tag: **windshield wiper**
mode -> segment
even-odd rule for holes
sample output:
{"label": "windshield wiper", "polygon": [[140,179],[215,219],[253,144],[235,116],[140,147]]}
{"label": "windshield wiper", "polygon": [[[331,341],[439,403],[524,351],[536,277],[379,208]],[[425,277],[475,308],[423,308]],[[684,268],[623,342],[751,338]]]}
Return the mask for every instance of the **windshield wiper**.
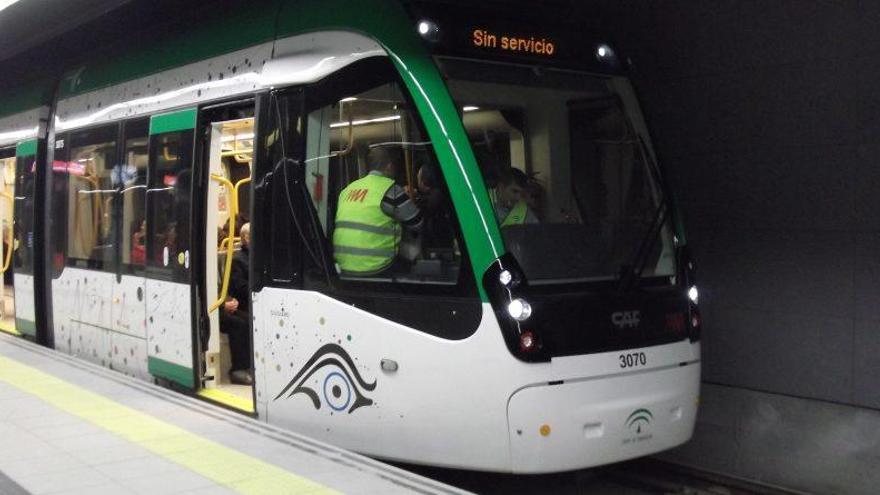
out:
{"label": "windshield wiper", "polygon": [[649,158],[643,138],[639,135],[640,153],[648,166],[655,181],[658,185],[660,196],[658,205],[653,214],[653,219],[646,235],[641,241],[632,264],[622,264],[621,271],[619,289],[621,293],[631,290],[641,278],[651,253],[655,248],[663,227],[669,217],[668,212],[669,207],[666,195],[663,188],[658,167],[653,157]]}

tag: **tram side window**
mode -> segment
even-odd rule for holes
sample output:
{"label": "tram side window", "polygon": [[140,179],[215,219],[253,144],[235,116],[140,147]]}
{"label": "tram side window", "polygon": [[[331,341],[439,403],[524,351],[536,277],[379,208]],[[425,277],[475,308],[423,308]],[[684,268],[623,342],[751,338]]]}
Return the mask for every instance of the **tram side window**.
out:
{"label": "tram side window", "polygon": [[148,181],[146,263],[153,273],[161,274],[173,280],[182,281],[188,280],[190,261],[190,230],[191,202],[193,130],[151,135]]}
{"label": "tram side window", "polygon": [[[252,231],[252,245],[259,250],[255,257],[267,260],[265,271],[267,278],[266,282],[276,285],[290,285],[297,282],[303,251],[303,236],[310,236],[309,242],[315,245],[314,230],[306,230],[306,224],[295,214],[302,209],[304,199],[296,183],[303,171],[292,158],[301,155],[302,137],[302,99],[300,90],[273,94],[269,100],[268,110],[269,118],[261,120],[269,128],[261,131],[262,145],[257,150],[264,155],[256,161],[257,176],[265,176],[267,187],[264,194],[257,194],[254,198],[254,210],[257,217],[262,212],[268,223],[256,222],[257,228]],[[310,253],[314,254],[314,249],[309,249]]]}
{"label": "tram side window", "polygon": [[431,143],[423,129],[417,113],[402,91],[390,63],[383,61],[367,70],[317,86],[306,94],[306,123],[305,184],[327,242],[334,266],[330,270],[343,283],[392,283],[396,285],[456,285],[460,278],[462,256],[456,219],[445,183]]}
{"label": "tram side window", "polygon": [[124,271],[132,272],[144,268],[146,257],[146,219],[145,202],[146,180],[148,157],[148,118],[125,123],[123,159],[114,171],[114,182],[119,191],[119,208],[121,209],[120,242],[121,246],[120,253]]}
{"label": "tram side window", "polygon": [[53,278],[60,277],[66,265],[67,248],[68,214],[69,179],[67,155],[69,138],[69,134],[59,134],[55,137],[51,179],[52,195],[51,206],[52,210],[50,219],[53,265]]}
{"label": "tram side window", "polygon": [[114,198],[116,191],[113,182],[112,172],[116,161],[117,149],[116,145],[118,125],[110,125],[71,133],[69,139],[69,153],[66,165],[68,179],[67,186],[67,263],[82,267],[113,270],[115,250],[112,216]]}

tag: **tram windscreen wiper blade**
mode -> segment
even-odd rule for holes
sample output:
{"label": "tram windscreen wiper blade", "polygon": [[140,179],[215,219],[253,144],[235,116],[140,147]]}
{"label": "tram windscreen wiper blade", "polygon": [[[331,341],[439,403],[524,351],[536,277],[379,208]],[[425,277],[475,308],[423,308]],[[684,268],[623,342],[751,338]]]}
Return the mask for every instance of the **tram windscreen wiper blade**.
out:
{"label": "tram windscreen wiper blade", "polygon": [[662,228],[668,218],[668,201],[663,187],[659,169],[652,156],[646,152],[646,144],[643,138],[639,135],[639,150],[645,163],[649,168],[654,179],[658,186],[659,196],[659,203],[652,215],[653,219],[645,236],[639,243],[639,248],[632,263],[622,265],[620,278],[619,291],[624,292],[629,290],[640,280],[650,255],[661,236]]}

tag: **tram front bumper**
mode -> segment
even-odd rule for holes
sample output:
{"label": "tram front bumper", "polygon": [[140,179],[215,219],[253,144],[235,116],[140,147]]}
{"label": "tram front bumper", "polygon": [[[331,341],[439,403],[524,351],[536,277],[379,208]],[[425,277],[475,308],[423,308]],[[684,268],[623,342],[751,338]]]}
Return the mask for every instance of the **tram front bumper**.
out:
{"label": "tram front bumper", "polygon": [[691,364],[635,373],[568,381],[558,384],[544,384],[521,389],[512,395],[508,408],[512,471],[516,473],[539,473],[572,470],[612,463],[655,453],[680,445],[692,437],[696,417],[700,376],[700,363]]}

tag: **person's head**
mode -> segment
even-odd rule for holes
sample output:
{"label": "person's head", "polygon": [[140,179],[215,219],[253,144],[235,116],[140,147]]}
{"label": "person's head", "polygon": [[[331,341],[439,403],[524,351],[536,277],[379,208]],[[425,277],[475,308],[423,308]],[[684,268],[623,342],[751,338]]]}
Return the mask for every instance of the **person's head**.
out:
{"label": "person's head", "polygon": [[499,173],[499,179],[496,189],[498,200],[503,206],[510,208],[525,198],[525,194],[528,187],[528,178],[526,174],[518,169],[511,167]]}
{"label": "person's head", "polygon": [[440,171],[434,164],[425,164],[418,170],[417,184],[419,191],[424,194],[429,193],[439,188],[441,183]]}
{"label": "person's head", "polygon": [[241,246],[248,249],[250,241],[250,223],[246,223],[241,226],[240,234],[241,242]]}
{"label": "person's head", "polygon": [[384,146],[377,146],[370,148],[367,157],[367,161],[369,170],[375,170],[380,172],[387,177],[392,178],[396,178],[398,172],[402,161],[402,150],[396,147]]}

